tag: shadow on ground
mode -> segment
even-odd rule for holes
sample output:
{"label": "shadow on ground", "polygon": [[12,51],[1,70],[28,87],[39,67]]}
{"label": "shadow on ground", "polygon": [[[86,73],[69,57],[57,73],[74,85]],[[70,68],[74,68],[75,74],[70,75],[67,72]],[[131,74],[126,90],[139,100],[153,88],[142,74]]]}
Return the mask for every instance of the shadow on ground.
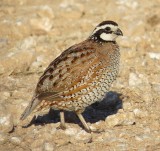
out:
{"label": "shadow on ground", "polygon": [[[121,94],[114,91],[111,91],[107,93],[105,98],[102,101],[98,102],[97,102],[86,108],[86,109],[83,113],[84,119],[85,117],[86,122],[93,123],[103,120],[105,120],[107,116],[114,114],[116,114],[118,110],[122,108],[123,106],[122,101],[120,98]],[[34,116],[30,123],[26,126],[24,127],[28,127],[32,125],[33,124],[37,126],[38,125],[43,125],[51,123],[56,123],[60,121],[59,114],[59,110],[56,110],[50,109],[49,113],[42,116],[37,116],[39,117]],[[81,123],[74,112],[65,111],[65,117],[66,123],[73,123],[78,124],[81,126],[82,126]]]}

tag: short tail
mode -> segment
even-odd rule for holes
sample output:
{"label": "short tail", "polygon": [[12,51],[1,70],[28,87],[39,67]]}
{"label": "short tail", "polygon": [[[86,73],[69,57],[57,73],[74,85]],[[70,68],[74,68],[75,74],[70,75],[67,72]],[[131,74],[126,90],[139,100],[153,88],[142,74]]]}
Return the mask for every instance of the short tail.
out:
{"label": "short tail", "polygon": [[34,97],[27,107],[26,108],[25,110],[21,116],[20,120],[22,120],[26,119],[26,116],[27,118],[30,114],[36,107],[40,102],[40,99],[39,101],[37,97]]}

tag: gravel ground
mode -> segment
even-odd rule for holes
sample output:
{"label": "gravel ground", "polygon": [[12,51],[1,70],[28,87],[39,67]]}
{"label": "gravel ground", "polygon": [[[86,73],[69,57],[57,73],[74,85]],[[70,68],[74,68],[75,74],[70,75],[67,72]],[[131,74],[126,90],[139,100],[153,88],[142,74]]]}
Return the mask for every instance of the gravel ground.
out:
{"label": "gravel ground", "polygon": [[[97,151],[156,151],[160,150],[160,54],[160,15],[160,0],[156,0],[152,1],[148,0],[87,0],[64,0],[60,1],[56,0],[34,0],[1,0],[0,3],[0,104],[0,150],[5,151],[21,151],[25,150],[42,151],[82,151]],[[93,130],[98,130],[100,133],[89,133],[85,132],[80,122],[73,112],[65,112],[67,125],[67,129],[63,130],[57,129],[59,122],[59,112],[51,109],[48,111],[37,113],[37,115],[32,114],[26,121],[20,123],[19,118],[31,98],[38,79],[48,64],[64,50],[74,44],[80,42],[88,37],[95,26],[103,20],[113,20],[117,22],[125,35],[118,39],[121,51],[121,63],[119,75],[106,97],[102,102],[93,104],[87,108],[83,114],[87,122]]]}

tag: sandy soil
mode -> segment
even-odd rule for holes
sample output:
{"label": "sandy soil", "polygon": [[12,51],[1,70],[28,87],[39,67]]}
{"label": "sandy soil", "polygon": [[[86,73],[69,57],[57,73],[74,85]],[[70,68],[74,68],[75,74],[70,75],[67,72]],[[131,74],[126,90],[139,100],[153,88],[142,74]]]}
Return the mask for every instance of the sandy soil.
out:
{"label": "sandy soil", "polygon": [[[1,0],[0,3],[0,105],[0,150],[5,151],[21,151],[26,150],[41,151],[83,151],[107,151],[156,151],[160,150],[160,54],[160,0],[156,0],[152,1],[148,0],[87,0],[64,0],[60,1],[56,0],[14,0]],[[99,130],[99,133],[88,133],[84,131],[80,122],[73,112],[65,112],[67,125],[67,129],[63,130],[57,129],[59,122],[59,112],[52,110],[38,113],[36,117],[33,113],[24,123],[19,121],[20,116],[30,100],[39,77],[50,62],[60,54],[64,50],[74,44],[86,39],[90,34],[96,25],[104,20],[113,20],[117,22],[125,35],[118,39],[121,51],[121,63],[119,75],[106,97],[101,103],[96,103],[88,107],[83,114],[87,122],[93,130]]]}

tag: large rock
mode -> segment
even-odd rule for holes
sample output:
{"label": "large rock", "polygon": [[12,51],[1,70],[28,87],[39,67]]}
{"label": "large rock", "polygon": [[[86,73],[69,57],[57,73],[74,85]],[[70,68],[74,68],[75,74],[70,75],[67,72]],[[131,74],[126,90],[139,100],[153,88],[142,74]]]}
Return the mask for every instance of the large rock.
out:
{"label": "large rock", "polygon": [[46,17],[42,18],[34,18],[30,19],[30,24],[32,31],[38,34],[38,33],[42,33],[49,32],[51,29],[53,25],[53,21],[50,19]]}
{"label": "large rock", "polygon": [[35,56],[35,50],[36,42],[34,38],[35,37],[29,37],[23,40],[18,43],[12,48],[4,55],[2,57],[0,60],[0,74],[4,74],[4,73],[9,75],[13,73],[17,73],[24,72],[28,69],[30,65],[33,61]]}
{"label": "large rock", "polygon": [[135,117],[133,112],[125,112],[122,110],[120,111],[116,114],[108,116],[105,121],[108,126],[111,127],[118,126],[131,125],[135,124]]}

